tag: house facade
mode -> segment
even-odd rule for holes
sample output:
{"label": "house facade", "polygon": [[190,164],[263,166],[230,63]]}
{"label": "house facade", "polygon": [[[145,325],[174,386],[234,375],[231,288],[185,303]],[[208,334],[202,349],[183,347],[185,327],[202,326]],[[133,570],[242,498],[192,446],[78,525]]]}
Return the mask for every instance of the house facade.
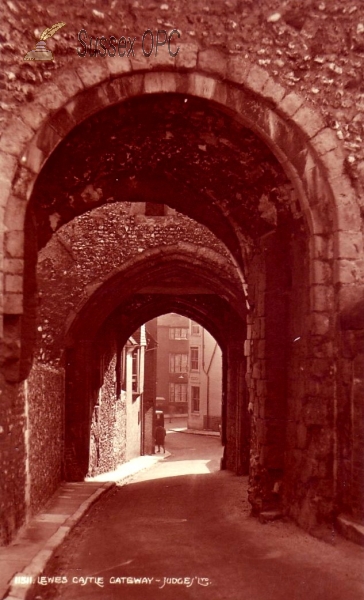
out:
{"label": "house facade", "polygon": [[158,317],[157,322],[157,337],[158,341],[157,362],[157,401],[171,416],[185,414],[188,419],[188,427],[194,429],[212,429],[218,431],[221,423],[222,377],[222,355],[221,350],[212,335],[205,329],[197,323],[186,317],[172,313]]}
{"label": "house facade", "polygon": [[190,331],[189,344],[190,358],[189,385],[190,397],[188,415],[188,428],[219,431],[221,423],[222,397],[222,352],[216,341],[208,331],[198,324],[190,320]]}

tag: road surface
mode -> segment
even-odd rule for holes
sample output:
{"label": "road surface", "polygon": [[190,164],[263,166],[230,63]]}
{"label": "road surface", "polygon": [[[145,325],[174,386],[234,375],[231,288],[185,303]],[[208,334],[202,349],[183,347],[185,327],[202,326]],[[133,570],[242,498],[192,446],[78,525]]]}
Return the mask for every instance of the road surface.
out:
{"label": "road surface", "polygon": [[[168,431],[165,445],[172,455],[151,468],[138,474],[129,484],[115,487],[93,506],[60,549],[41,580],[34,588],[34,597],[38,600],[60,599],[65,600],[133,599],[155,600],[364,600],[363,576],[364,572],[363,549],[337,537],[334,545],[315,539],[288,522],[274,522],[263,525],[251,517],[246,497],[246,479],[218,469],[222,449],[219,439]],[[51,577],[59,577],[59,584],[49,583]]]}

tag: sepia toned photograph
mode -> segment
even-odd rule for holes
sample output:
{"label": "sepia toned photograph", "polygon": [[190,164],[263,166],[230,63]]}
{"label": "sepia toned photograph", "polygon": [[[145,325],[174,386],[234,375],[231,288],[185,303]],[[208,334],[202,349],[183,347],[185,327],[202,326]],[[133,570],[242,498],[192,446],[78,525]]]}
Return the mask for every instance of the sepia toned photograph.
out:
{"label": "sepia toned photograph", "polygon": [[49,0],[2,0],[0,43],[1,352],[0,359],[0,599],[7,600],[364,600],[364,4],[363,0]]}

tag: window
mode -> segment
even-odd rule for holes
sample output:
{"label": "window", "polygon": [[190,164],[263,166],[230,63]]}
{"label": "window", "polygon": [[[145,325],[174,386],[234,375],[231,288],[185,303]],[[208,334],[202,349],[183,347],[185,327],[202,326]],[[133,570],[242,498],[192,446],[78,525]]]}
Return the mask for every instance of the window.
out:
{"label": "window", "polygon": [[134,350],[132,354],[132,392],[135,393],[139,393],[139,361],[140,355],[139,350]]}
{"label": "window", "polygon": [[121,393],[121,391],[126,389],[126,351],[124,346],[121,351],[119,351],[117,355],[116,374],[116,396],[119,400]]}
{"label": "window", "polygon": [[190,350],[190,365],[191,371],[198,371],[199,369],[199,348],[197,347],[191,347]]}
{"label": "window", "polygon": [[187,402],[187,384],[170,383],[170,401],[173,402]]}
{"label": "window", "polygon": [[169,356],[169,369],[170,373],[185,373],[187,372],[188,364],[188,355],[186,354],[175,354],[171,353]]}
{"label": "window", "polygon": [[199,412],[200,408],[200,388],[196,386],[192,386],[191,389],[191,399],[192,411],[195,412]]}
{"label": "window", "polygon": [[187,339],[188,335],[188,329],[186,328],[181,328],[171,327],[169,330],[169,339],[174,339],[178,340]]}
{"label": "window", "polygon": [[191,331],[192,335],[200,335],[200,326],[198,324],[194,323],[192,323],[191,326]]}

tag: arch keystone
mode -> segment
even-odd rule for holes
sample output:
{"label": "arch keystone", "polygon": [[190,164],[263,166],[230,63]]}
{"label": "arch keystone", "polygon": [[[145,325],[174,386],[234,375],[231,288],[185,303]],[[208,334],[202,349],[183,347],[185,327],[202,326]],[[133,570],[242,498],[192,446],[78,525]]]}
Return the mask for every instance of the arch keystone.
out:
{"label": "arch keystone", "polygon": [[163,52],[163,49],[160,49],[156,56],[153,51],[149,57],[142,54],[143,55],[130,59],[131,65],[133,71],[137,71],[141,70],[143,71],[160,68],[174,68],[175,64],[175,57],[172,56],[166,51]]}
{"label": "arch keystone", "polygon": [[117,76],[122,75],[131,71],[131,64],[129,59],[121,59],[117,56],[112,57],[106,57],[106,61],[109,72],[111,76]]}
{"label": "arch keystone", "polygon": [[144,74],[137,74],[130,77],[126,76],[117,78],[103,84],[104,92],[108,99],[109,103],[113,104],[131,97],[142,94],[144,89]]}
{"label": "arch keystone", "polygon": [[132,71],[147,71],[151,69],[152,65],[151,60],[148,60],[146,56],[142,55],[137,57],[133,57],[130,59],[130,63]]}
{"label": "arch keystone", "polygon": [[177,88],[176,77],[174,73],[167,72],[157,73],[147,73],[144,78],[144,89],[146,93],[174,92],[175,92]]}
{"label": "arch keystone", "polygon": [[213,98],[216,88],[216,80],[213,78],[200,75],[196,74],[190,74],[189,77],[188,91],[190,94],[209,99]]}

